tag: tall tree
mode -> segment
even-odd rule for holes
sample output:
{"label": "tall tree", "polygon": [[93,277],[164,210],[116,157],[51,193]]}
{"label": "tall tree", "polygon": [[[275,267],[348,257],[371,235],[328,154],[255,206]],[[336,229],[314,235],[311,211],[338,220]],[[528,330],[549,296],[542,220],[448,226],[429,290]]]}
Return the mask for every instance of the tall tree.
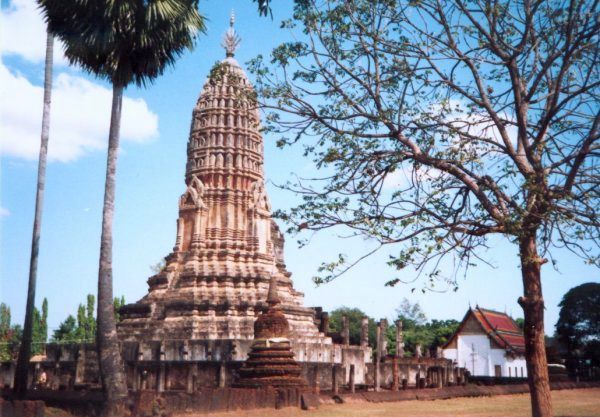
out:
{"label": "tall tree", "polygon": [[11,314],[10,307],[9,307],[4,303],[0,303],[0,336],[7,334],[10,329],[11,325]]}
{"label": "tall tree", "polygon": [[44,89],[40,149],[39,151],[37,185],[30,260],[28,286],[23,334],[18,356],[14,382],[14,394],[20,398],[24,397],[27,391],[28,369],[31,355],[33,331],[33,316],[34,312],[40,238],[46,175],[46,168],[49,137],[52,82],[54,36],[48,30],[46,42]]}
{"label": "tall tree", "polygon": [[580,285],[569,290],[563,297],[559,305],[560,309],[559,318],[556,324],[556,334],[567,350],[568,359],[573,359],[574,353],[577,350],[585,351],[588,346],[592,346],[600,341],[600,283],[591,282]]}
{"label": "tall tree", "polygon": [[[296,2],[293,19],[284,23],[284,27],[300,26],[304,35],[273,50],[270,67],[259,57],[251,65],[257,77],[256,89],[265,107],[274,110],[267,117],[267,130],[281,134],[280,146],[301,142],[324,174],[315,181],[301,179],[287,186],[301,195],[303,202],[283,215],[296,230],[319,230],[340,226],[374,242],[371,252],[387,247],[394,251],[390,265],[400,270],[410,266],[428,277],[428,285],[456,284],[456,275],[484,257],[490,235],[500,235],[517,246],[522,273],[523,295],[519,300],[524,312],[527,363],[533,416],[551,417],[552,409],[544,345],[544,303],[540,269],[552,256],[551,248],[561,247],[583,257],[588,263],[599,266],[600,221],[597,214],[600,193],[598,156],[600,149],[600,24],[597,0],[497,0],[493,1],[439,0],[305,0]],[[322,265],[320,282],[333,279],[353,264],[341,256],[336,261]],[[443,262],[449,256],[455,262]]]}
{"label": "tall tree", "polygon": [[112,83],[113,91],[109,133],[102,224],[98,281],[97,341],[101,377],[106,398],[103,415],[116,416],[121,414],[127,394],[124,370],[117,337],[113,300],[112,275],[112,228],[114,213],[115,183],[123,91],[129,84],[144,86],[162,74],[167,67],[173,64],[179,56],[192,47],[199,32],[204,31],[204,18],[198,13],[198,0],[99,1],[90,2],[75,0],[40,0],[45,10],[50,30],[65,43],[65,55],[70,62],[99,77],[107,79]]}
{"label": "tall tree", "polygon": [[4,303],[0,303],[0,361],[12,361],[16,356],[22,334],[22,330],[20,326],[16,325],[11,325],[11,312],[9,307]]}
{"label": "tall tree", "polygon": [[[79,304],[77,311],[76,318],[71,314],[60,324],[58,329],[54,332],[52,340],[56,342],[85,343],[94,343],[96,336],[96,319],[94,315],[95,297],[88,293],[85,306],[83,303]],[[119,297],[115,297],[113,301],[114,310],[114,314],[116,322],[120,320],[118,311],[125,303],[124,296]]]}
{"label": "tall tree", "polygon": [[402,302],[396,311],[397,315],[397,319],[402,320],[405,327],[424,325],[427,321],[427,318],[422,308],[418,302],[413,304],[407,298],[403,298]]}
{"label": "tall tree", "polygon": [[121,320],[120,315],[120,308],[124,306],[126,304],[124,296],[121,296],[121,298],[115,297],[113,301],[113,306],[114,316],[117,323]]}
{"label": "tall tree", "polygon": [[85,335],[86,341],[94,341],[96,333],[96,320],[94,316],[95,304],[95,298],[93,294],[88,294],[87,297],[86,313]]}
{"label": "tall tree", "polygon": [[79,329],[78,327],[77,320],[70,314],[64,321],[60,323],[57,329],[53,331],[52,341],[60,343],[77,343],[81,342]]}
{"label": "tall tree", "polygon": [[45,297],[42,304],[42,311],[41,311],[34,307],[33,322],[31,355],[38,355],[44,353],[46,341],[48,336],[47,331],[48,302]]}

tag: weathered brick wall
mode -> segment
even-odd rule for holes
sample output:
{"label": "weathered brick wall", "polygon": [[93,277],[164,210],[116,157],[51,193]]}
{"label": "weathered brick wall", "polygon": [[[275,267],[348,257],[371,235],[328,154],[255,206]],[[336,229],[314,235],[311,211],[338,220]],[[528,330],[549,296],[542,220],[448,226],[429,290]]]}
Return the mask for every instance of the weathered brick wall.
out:
{"label": "weathered brick wall", "polygon": [[205,388],[191,394],[170,392],[160,393],[153,391],[141,391],[134,394],[133,399],[133,410],[136,417],[154,416],[156,412],[167,412],[165,413],[192,411],[198,413],[205,413],[221,411],[234,411],[267,408],[300,407],[300,402],[302,391],[297,389],[254,389],[232,388]]}
{"label": "weathered brick wall", "polygon": [[43,401],[11,401],[0,399],[0,417],[44,417],[45,413],[45,406]]}

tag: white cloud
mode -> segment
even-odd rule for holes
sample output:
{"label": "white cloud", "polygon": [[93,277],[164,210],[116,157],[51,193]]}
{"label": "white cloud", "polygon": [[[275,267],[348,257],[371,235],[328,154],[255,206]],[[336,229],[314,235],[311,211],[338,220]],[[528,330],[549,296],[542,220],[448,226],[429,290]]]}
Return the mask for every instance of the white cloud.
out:
{"label": "white cloud", "polygon": [[[3,7],[0,13],[0,51],[2,55],[17,55],[30,62],[35,63],[39,63],[43,62],[45,58],[46,40],[46,27],[41,13],[35,1],[33,0],[11,0],[8,7]],[[54,61],[55,65],[67,65],[67,62],[62,52],[62,47],[59,42],[55,42],[54,51]]]}
{"label": "white cloud", "polygon": [[[112,93],[110,89],[91,82],[82,77],[60,72],[54,80],[50,121],[50,138],[48,156],[49,160],[65,162],[72,161],[91,151],[105,149],[107,141]],[[33,84],[22,75],[12,72],[0,62],[0,134],[0,154],[31,160],[38,158],[43,94],[43,88]],[[122,114],[121,137],[124,141],[144,142],[158,135],[158,116],[150,110],[144,100],[124,97]]]}
{"label": "white cloud", "polygon": [[4,207],[0,206],[0,218],[3,217],[7,217],[12,213],[9,210]]}

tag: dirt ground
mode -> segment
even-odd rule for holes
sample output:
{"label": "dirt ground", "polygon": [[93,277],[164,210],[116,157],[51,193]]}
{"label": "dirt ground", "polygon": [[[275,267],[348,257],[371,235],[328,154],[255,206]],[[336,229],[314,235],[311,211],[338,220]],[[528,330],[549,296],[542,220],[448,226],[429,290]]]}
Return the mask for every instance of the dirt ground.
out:
{"label": "dirt ground", "polygon": [[[318,410],[308,411],[292,408],[288,408],[280,410],[264,410],[244,411],[210,414],[211,417],[414,417],[527,417],[530,413],[529,395],[525,394],[489,397],[471,398],[460,398],[447,400],[427,401],[407,401],[391,403],[365,403],[322,405]],[[554,413],[556,417],[600,417],[600,388],[553,391]],[[176,417],[201,417],[207,414],[186,414],[176,414]]]}

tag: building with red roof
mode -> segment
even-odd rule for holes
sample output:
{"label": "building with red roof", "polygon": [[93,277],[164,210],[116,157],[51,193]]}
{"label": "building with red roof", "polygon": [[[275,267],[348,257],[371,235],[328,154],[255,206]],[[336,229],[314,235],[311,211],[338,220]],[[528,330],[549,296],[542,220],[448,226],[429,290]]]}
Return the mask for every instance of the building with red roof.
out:
{"label": "building with red roof", "polygon": [[457,330],[449,340],[442,348],[444,357],[453,360],[458,366],[465,367],[473,376],[508,377],[514,377],[523,378],[527,377],[527,371],[525,359],[525,342],[523,332],[516,323],[508,314],[477,307],[469,308]]}

